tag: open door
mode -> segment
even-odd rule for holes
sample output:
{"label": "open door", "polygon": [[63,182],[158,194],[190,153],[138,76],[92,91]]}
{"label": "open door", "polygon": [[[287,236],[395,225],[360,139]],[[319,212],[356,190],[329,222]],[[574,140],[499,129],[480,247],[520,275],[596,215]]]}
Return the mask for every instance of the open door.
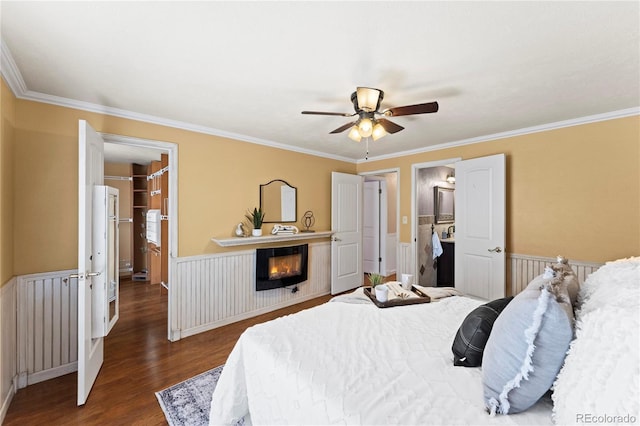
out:
{"label": "open door", "polygon": [[[115,202],[112,198],[101,203],[94,202],[95,188],[103,184],[104,172],[104,142],[99,134],[89,126],[85,120],[79,120],[79,158],[78,179],[79,183],[78,210],[78,345],[77,405],[81,405],[85,403],[103,362],[104,352],[104,335],[116,313],[115,305],[113,305],[114,315],[110,316],[106,327],[100,327],[96,322],[104,322],[104,315],[98,315],[97,310],[106,307],[107,316],[110,309],[108,300],[109,280],[108,266],[112,260],[117,265],[117,258],[109,261],[106,256],[115,243],[106,241],[109,235],[114,239],[117,234],[117,227],[109,233],[109,204]],[[105,231],[96,233],[97,213],[105,223]],[[93,207],[103,205],[107,212]],[[115,292],[118,289],[112,286]]]}
{"label": "open door", "polygon": [[506,235],[505,154],[491,156],[455,162],[456,176],[455,203],[456,220],[455,245],[455,287],[467,294],[489,300],[505,297],[505,241]]}
{"label": "open door", "polygon": [[363,281],[362,245],[363,197],[363,177],[356,175],[332,172],[332,229],[333,233],[331,247],[331,293],[336,294],[353,289],[362,285]]}

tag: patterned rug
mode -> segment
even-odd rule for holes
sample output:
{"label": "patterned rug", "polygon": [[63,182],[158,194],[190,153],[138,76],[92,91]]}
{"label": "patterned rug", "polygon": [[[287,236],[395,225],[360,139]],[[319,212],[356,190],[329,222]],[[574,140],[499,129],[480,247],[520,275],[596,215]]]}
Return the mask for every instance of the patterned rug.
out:
{"label": "patterned rug", "polygon": [[155,393],[161,407],[170,426],[185,426],[208,425],[211,401],[212,395],[218,380],[222,372],[223,366],[219,366],[161,391]]}

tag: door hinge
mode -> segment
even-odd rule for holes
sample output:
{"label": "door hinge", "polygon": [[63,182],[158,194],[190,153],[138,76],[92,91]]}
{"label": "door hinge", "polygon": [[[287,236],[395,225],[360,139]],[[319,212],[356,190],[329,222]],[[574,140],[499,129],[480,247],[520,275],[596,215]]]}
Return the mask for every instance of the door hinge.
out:
{"label": "door hinge", "polygon": [[382,262],[382,258],[380,256],[378,260],[380,262]]}
{"label": "door hinge", "polygon": [[379,188],[378,190],[379,194],[382,194],[382,190]]}

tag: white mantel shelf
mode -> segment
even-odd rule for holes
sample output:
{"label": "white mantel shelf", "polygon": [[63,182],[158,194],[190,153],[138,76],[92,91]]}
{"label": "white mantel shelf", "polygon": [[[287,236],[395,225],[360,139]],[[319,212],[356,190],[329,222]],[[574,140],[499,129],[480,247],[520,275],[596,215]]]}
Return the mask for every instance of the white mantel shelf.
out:
{"label": "white mantel shelf", "polygon": [[301,232],[297,234],[289,235],[278,235],[268,234],[258,237],[242,237],[220,238],[212,238],[211,240],[223,247],[239,246],[269,243],[274,243],[286,241],[304,240],[330,237],[333,233],[333,231],[319,231],[315,232]]}

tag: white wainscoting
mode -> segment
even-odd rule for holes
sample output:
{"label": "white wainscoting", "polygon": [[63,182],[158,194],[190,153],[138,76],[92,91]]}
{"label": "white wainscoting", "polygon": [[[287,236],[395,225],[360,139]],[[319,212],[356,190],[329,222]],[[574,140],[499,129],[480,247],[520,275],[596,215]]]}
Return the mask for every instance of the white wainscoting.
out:
{"label": "white wainscoting", "polygon": [[[544,257],[507,253],[506,256],[506,286],[507,294],[514,295],[522,291],[533,278],[543,273],[545,267],[557,261],[555,257]],[[413,261],[415,258],[414,250],[411,243],[398,243],[398,270],[397,274],[406,273],[413,273]],[[569,258],[569,263],[577,275],[580,283],[584,282],[589,275],[603,265],[602,263],[575,261]]]}
{"label": "white wainscoting", "polygon": [[403,273],[413,274],[415,273],[414,266],[414,261],[415,255],[413,249],[413,245],[410,243],[402,243],[402,242],[398,244],[398,255],[397,276]]}
{"label": "white wainscoting", "polygon": [[386,251],[384,256],[386,261],[384,275],[387,276],[396,273],[397,269],[397,248],[398,244],[397,239],[397,233],[389,233],[385,235],[386,240],[385,249]]}
{"label": "white wainscoting", "polygon": [[14,277],[2,286],[0,290],[0,342],[2,349],[0,356],[0,400],[1,404],[0,413],[0,425],[4,420],[11,401],[17,390],[16,347],[17,338],[16,333],[17,322],[16,315],[16,278]]}
{"label": "white wainscoting", "polygon": [[75,274],[76,270],[69,270],[27,275],[18,277],[17,292],[18,323],[17,327],[18,369],[18,389],[32,384],[63,375],[77,370],[77,278],[70,279],[68,275]]}
{"label": "white wainscoting", "polygon": [[331,246],[329,242],[309,244],[308,281],[297,285],[299,290],[295,293],[286,288],[255,292],[255,250],[250,250],[219,254],[180,258],[175,261],[175,277],[170,286],[173,310],[170,314],[172,321],[171,340],[175,340],[307,300],[330,293],[331,271]]}
{"label": "white wainscoting", "polygon": [[[507,290],[511,290],[511,295],[516,295],[525,288],[532,279],[544,272],[544,268],[556,262],[557,258],[539,257],[509,253],[507,256]],[[569,264],[577,275],[580,283],[582,284],[590,274],[604,264],[600,263],[574,261],[569,258]]]}

